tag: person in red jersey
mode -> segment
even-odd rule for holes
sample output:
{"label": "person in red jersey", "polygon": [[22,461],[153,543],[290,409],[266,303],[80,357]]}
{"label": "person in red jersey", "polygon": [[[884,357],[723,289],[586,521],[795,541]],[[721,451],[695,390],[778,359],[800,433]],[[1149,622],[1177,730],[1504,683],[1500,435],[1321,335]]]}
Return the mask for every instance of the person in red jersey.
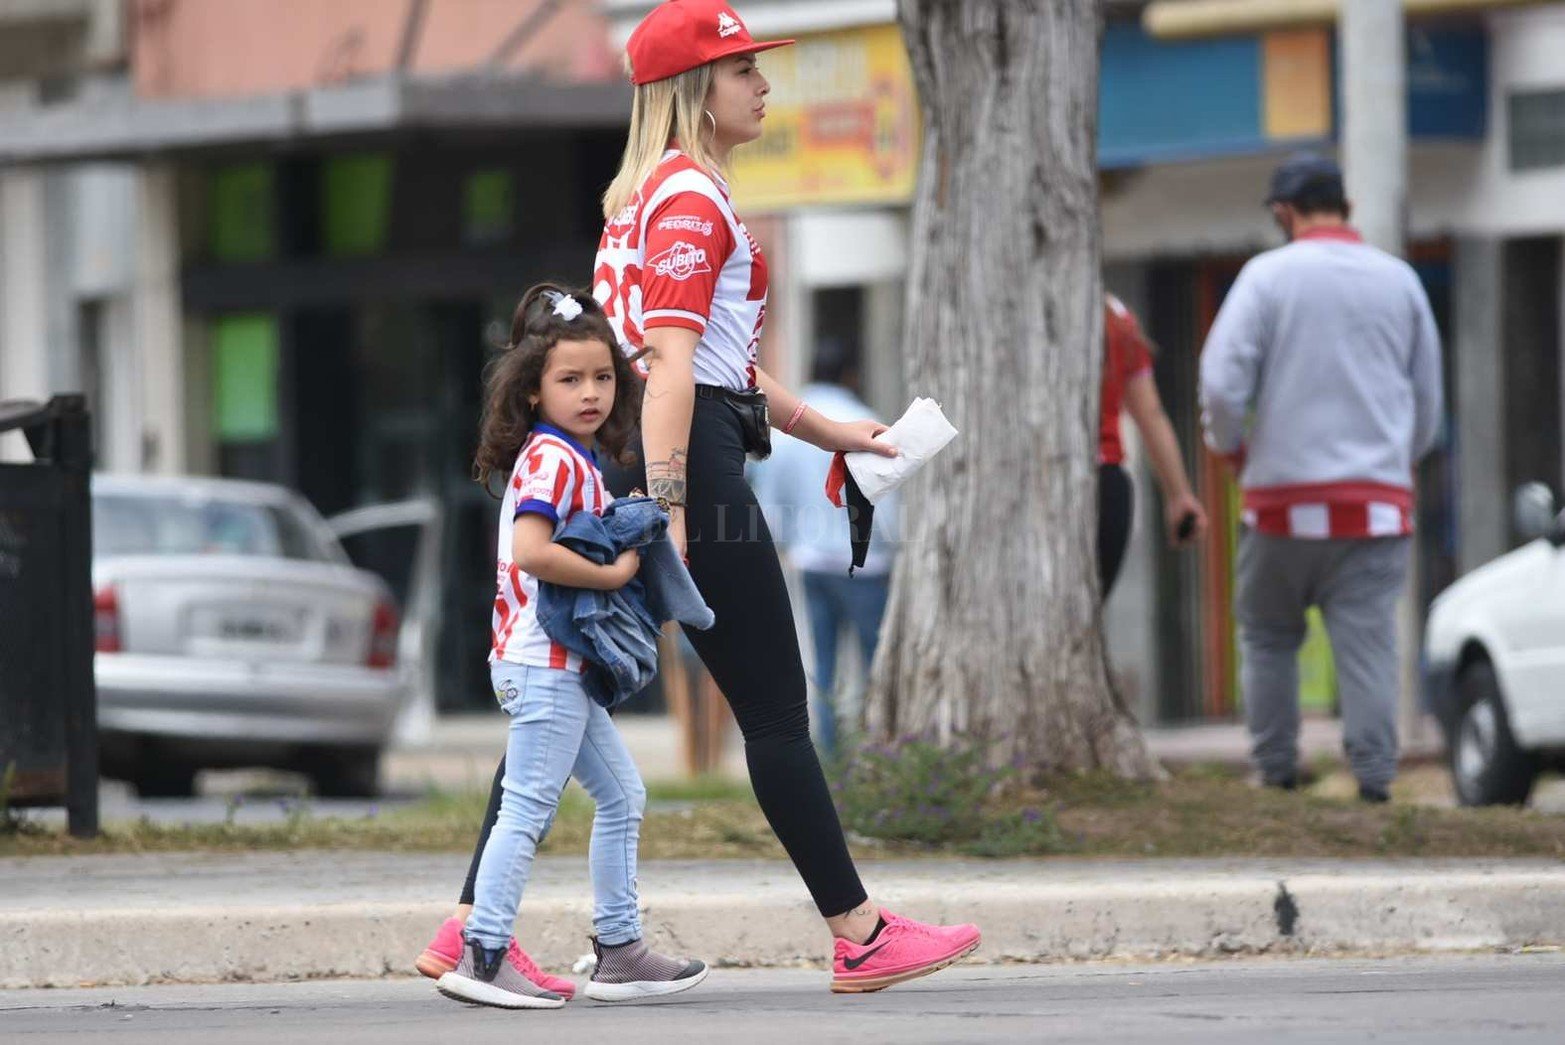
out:
{"label": "person in red jersey", "polygon": [[[797,869],[834,939],[833,992],[864,993],[941,970],[976,949],[981,939],[976,925],[925,925],[872,903],[857,873],[809,732],[805,672],[778,552],[743,468],[747,455],[767,452],[770,424],[826,451],[865,450],[893,456],[896,450],[873,438],[887,427],[871,420],[838,423],[812,410],[756,364],[769,286],[765,257],[733,206],[725,173],[730,153],[760,137],[769,87],[756,55],[793,41],[756,42],[732,8],[717,0],[667,0],[648,14],[627,41],[628,68],[635,87],[626,154],[604,197],[605,226],[593,271],[592,290],[625,353],[646,380],[641,425],[646,489],[670,514],[669,536],[687,557],[691,575],[717,620],[711,629],[686,634],[731,706],[742,733],[752,786],[763,813]],[[427,976],[444,967],[472,899],[472,872],[457,911],[419,960]],[[498,774],[480,844],[492,830],[501,788]]]}
{"label": "person in red jersey", "polygon": [[1120,572],[1130,533],[1134,507],[1132,481],[1123,466],[1125,451],[1120,431],[1121,412],[1128,412],[1136,425],[1151,460],[1163,498],[1165,528],[1170,547],[1186,547],[1200,540],[1208,526],[1206,513],[1192,491],[1173,428],[1165,412],[1154,379],[1151,349],[1135,317],[1120,300],[1105,294],[1105,324],[1099,452],[1098,562],[1102,594],[1106,600]]}
{"label": "person in red jersey", "polygon": [[690,640],[729,701],[743,736],[755,797],[835,937],[834,992],[871,991],[943,968],[978,947],[977,927],[924,925],[872,904],[854,866],[809,733],[804,669],[778,553],[743,469],[746,454],[767,451],[769,422],[824,450],[896,451],[872,438],[886,427],[874,421],[836,422],[816,413],[757,365],[757,350],[766,315],[768,275],[765,257],[734,208],[725,174],[730,153],[761,135],[769,86],[758,65],[757,54],[793,41],[756,42],[733,9],[716,0],[671,0],[654,8],[627,41],[627,57],[635,92],[629,136],[621,168],[604,196],[605,227],[593,276],[593,289],[627,353],[639,360],[647,379],[641,426],[649,494],[668,504],[675,543],[686,548],[692,576],[717,618],[712,630],[688,632]]}

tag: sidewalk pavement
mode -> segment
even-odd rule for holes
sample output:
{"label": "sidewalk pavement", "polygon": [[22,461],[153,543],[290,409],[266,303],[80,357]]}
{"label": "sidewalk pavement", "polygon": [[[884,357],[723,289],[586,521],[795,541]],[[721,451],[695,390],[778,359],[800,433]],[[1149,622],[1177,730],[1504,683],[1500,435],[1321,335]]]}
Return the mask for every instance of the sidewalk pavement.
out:
{"label": "sidewalk pavement", "polygon": [[[392,751],[385,760],[385,780],[392,789],[417,789],[433,785],[448,789],[487,788],[506,741],[503,720],[496,714],[445,715],[438,720],[428,744]],[[1154,755],[1166,765],[1218,764],[1247,767],[1250,741],[1242,723],[1218,723],[1187,726],[1149,728],[1143,731]],[[682,775],[679,733],[670,716],[621,714],[615,719],[645,779],[652,781],[675,780]],[[1323,757],[1342,759],[1341,720],[1310,717],[1304,721],[1300,736],[1301,759],[1308,765]],[[721,775],[743,780],[746,773],[742,745],[735,730],[725,746]],[[1434,729],[1423,730],[1421,742],[1404,745],[1404,762],[1427,761],[1440,755]]]}
{"label": "sidewalk pavement", "polygon": [[[1374,953],[1565,945],[1565,867],[1556,861],[988,861],[870,861],[861,868],[872,895],[892,909],[939,922],[976,921],[986,934],[977,959],[991,962],[1277,953]],[[451,905],[465,869],[465,855],[305,851],[291,853],[179,854],[0,859],[0,987],[276,980],[404,975]],[[722,965],[801,965],[823,963],[830,943],[791,866],[769,861],[644,862],[640,875],[648,935],[655,945]],[[589,950],[590,892],[583,858],[540,858],[521,911],[521,939],[544,966],[562,971]]]}
{"label": "sidewalk pavement", "polygon": [[[445,715],[437,719],[432,736],[426,744],[393,749],[383,759],[383,784],[393,790],[416,790],[435,785],[447,790],[488,789],[506,742],[505,718],[500,712]],[[646,781],[679,780],[684,774],[678,727],[672,716],[619,714],[615,721]],[[726,744],[720,775],[744,780],[746,773],[742,745],[735,731]]]}

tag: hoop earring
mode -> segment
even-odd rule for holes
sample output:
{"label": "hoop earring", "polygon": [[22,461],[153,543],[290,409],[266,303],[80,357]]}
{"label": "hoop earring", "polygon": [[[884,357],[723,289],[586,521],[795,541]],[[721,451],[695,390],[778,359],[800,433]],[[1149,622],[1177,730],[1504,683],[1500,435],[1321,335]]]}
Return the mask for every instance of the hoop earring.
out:
{"label": "hoop earring", "polygon": [[711,121],[712,129],[712,136],[715,138],[717,134],[717,123],[714,116],[709,110],[703,109],[703,114],[707,119]]}

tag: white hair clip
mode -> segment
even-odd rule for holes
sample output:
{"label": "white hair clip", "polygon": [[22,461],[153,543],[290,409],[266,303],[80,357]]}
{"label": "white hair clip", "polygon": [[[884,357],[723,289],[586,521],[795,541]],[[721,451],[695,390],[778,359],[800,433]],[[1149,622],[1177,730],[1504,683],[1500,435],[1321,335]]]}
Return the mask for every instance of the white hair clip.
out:
{"label": "white hair clip", "polygon": [[581,315],[584,307],[571,295],[557,295],[552,314],[569,322],[573,321]]}

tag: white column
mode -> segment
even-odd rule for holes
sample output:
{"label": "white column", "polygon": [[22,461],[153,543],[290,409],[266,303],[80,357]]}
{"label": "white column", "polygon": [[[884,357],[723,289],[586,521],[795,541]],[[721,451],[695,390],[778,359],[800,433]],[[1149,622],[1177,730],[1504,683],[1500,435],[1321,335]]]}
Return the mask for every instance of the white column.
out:
{"label": "white column", "polygon": [[127,293],[106,299],[100,316],[101,329],[98,333],[102,366],[99,411],[93,422],[101,429],[99,470],[120,473],[134,473],[142,469],[142,442],[144,409],[140,360],[135,350],[133,294]]}
{"label": "white column", "polygon": [[882,417],[889,421],[899,416],[911,401],[907,386],[902,354],[902,327],[905,310],[905,283],[901,276],[871,284],[865,288],[864,381],[865,401]]}
{"label": "white column", "polygon": [[1353,220],[1369,242],[1399,255],[1405,250],[1407,163],[1406,56],[1404,23],[1401,0],[1355,0],[1341,5],[1339,28],[1341,57],[1340,92],[1343,99],[1342,151],[1347,194],[1354,207]]}
{"label": "white column", "polygon": [[1446,351],[1454,353],[1458,497],[1459,566],[1463,574],[1491,560],[1508,548],[1510,494],[1506,487],[1504,415],[1505,405],[1501,315],[1502,243],[1494,237],[1464,237],[1457,240],[1454,255],[1454,332]]}
{"label": "white column", "polygon": [[180,295],[177,181],[175,169],[167,163],[145,163],[138,169],[136,201],[136,254],[132,298],[132,313],[135,352],[141,381],[142,425],[142,468],[152,473],[173,474],[187,470],[187,436],[182,312]]}
{"label": "white column", "polygon": [[[1405,25],[1401,0],[1353,0],[1340,4],[1339,35],[1341,53],[1340,94],[1343,100],[1342,154],[1347,194],[1354,208],[1353,220],[1368,242],[1400,256],[1405,252],[1406,190],[1408,164]],[[1416,601],[1420,583],[1416,552],[1406,590],[1398,609],[1400,680],[1398,727],[1405,746],[1421,741],[1426,728],[1417,695],[1419,680],[1420,611]]]}
{"label": "white column", "polygon": [[[45,174],[40,170],[22,169],[0,172],[0,399],[45,399],[49,395],[47,249]],[[0,458],[14,462],[32,459],[21,434],[11,433],[0,437]]]}

